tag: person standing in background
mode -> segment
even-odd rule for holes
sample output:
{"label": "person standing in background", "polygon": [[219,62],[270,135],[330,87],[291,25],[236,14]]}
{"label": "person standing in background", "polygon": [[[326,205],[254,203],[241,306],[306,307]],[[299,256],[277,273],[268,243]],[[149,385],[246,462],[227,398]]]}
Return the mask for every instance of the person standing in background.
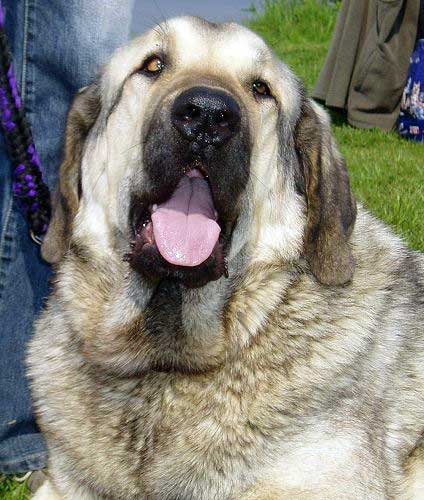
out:
{"label": "person standing in background", "polygon": [[325,63],[312,95],[329,106],[346,110],[349,123],[354,126],[362,128],[376,127],[388,130],[393,129],[398,119],[401,99],[406,80],[411,54],[414,48],[419,24],[420,0],[343,0]]}
{"label": "person standing in background", "polygon": [[[134,0],[2,0],[5,16],[5,29],[12,51],[14,68],[27,116],[44,171],[44,179],[53,192],[57,182],[67,111],[73,96],[82,87],[88,84],[116,48],[128,41]],[[31,240],[26,221],[12,195],[12,173],[4,137],[0,135],[0,472],[7,474],[38,470],[46,466],[46,451],[43,439],[34,421],[24,363],[26,344],[31,334],[33,322],[48,292],[49,267],[40,257],[39,247]]]}

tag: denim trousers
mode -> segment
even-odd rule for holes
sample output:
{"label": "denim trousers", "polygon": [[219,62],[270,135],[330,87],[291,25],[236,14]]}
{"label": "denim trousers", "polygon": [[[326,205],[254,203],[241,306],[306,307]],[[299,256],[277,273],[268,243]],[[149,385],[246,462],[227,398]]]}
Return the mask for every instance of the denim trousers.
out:
{"label": "denim trousers", "polygon": [[[90,82],[115,48],[128,41],[134,0],[2,0],[6,13],[6,30],[13,55],[15,71],[27,115],[42,162],[45,180],[53,191],[57,181],[67,112],[71,100],[76,91]],[[0,133],[0,471],[4,473],[17,473],[40,469],[46,465],[46,447],[33,417],[28,384],[25,375],[25,347],[31,334],[34,319],[40,311],[48,293],[49,266],[41,260],[39,249],[30,239],[26,222],[12,196],[11,169],[3,137]]]}

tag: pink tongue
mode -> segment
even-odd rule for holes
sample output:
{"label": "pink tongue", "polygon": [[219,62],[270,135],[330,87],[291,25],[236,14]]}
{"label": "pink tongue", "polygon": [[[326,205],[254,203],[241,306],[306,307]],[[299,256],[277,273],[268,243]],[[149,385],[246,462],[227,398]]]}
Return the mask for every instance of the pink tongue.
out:
{"label": "pink tongue", "polygon": [[220,228],[216,221],[214,206],[208,182],[197,172],[193,171],[183,177],[174,193],[168,201],[160,205],[152,215],[153,230],[156,243],[160,253],[164,259],[173,264],[183,266],[197,266],[206,260],[211,254],[219,238]]}

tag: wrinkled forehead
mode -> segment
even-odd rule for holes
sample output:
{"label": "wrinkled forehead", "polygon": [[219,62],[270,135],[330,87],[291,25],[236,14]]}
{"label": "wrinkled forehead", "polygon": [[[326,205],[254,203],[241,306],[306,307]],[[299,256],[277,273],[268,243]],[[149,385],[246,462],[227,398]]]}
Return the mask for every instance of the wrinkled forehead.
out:
{"label": "wrinkled forehead", "polygon": [[194,17],[183,17],[171,19],[157,26],[143,35],[135,39],[128,45],[117,50],[105,70],[105,78],[112,89],[121,83],[125,78],[139,67],[146,56],[155,53],[169,54],[179,66],[206,70],[205,64],[210,68],[215,68],[221,72],[225,70],[237,74],[252,68],[261,61],[274,58],[272,53],[262,39],[247,29],[234,23],[216,24]]}
{"label": "wrinkled forehead", "polygon": [[294,83],[295,77],[287,67],[279,61],[263,40],[253,32],[235,23],[214,24],[197,17],[179,17],[162,23],[116,52],[104,72],[102,82],[104,97],[112,102],[126,78],[139,68],[146,57],[154,54],[163,55],[173,64],[176,70],[197,73],[217,74],[221,78],[232,77],[241,81],[251,78],[258,78],[277,82],[280,87],[285,86],[285,94],[282,104],[292,103],[297,100],[297,96],[289,94],[297,87]]}

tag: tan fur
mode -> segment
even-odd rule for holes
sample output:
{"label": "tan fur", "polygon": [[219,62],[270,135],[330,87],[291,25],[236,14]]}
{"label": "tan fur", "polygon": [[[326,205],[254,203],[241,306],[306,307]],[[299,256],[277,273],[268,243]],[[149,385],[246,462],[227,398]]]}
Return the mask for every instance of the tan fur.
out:
{"label": "tan fur", "polygon": [[[213,25],[192,17],[168,22],[116,54],[99,81],[101,108],[85,139],[81,161],[74,162],[74,170],[81,170],[82,192],[69,241],[69,249],[58,265],[54,288],[29,348],[29,368],[38,420],[49,446],[49,471],[55,488],[63,499],[181,500],[384,499],[421,499],[423,454],[421,448],[424,413],[423,256],[411,251],[389,229],[360,206],[357,213],[342,160],[332,137],[325,113],[303,95],[299,82],[254,33],[235,25]],[[229,87],[245,107],[251,134],[251,179],[240,201],[241,210],[229,251],[229,280],[223,277],[195,290],[169,283],[163,290],[133,272],[121,258],[128,244],[128,184],[146,181],[140,161],[143,143],[130,147],[148,126],[158,106],[168,107],[179,91],[204,80]],[[157,44],[174,57],[173,73],[150,87],[134,70]],[[245,89],[247,78],[259,76],[251,65],[259,53],[265,75],[275,93],[275,100],[259,106]]]}
{"label": "tan fur", "polygon": [[72,222],[77,212],[79,204],[79,198],[78,191],[81,174],[79,166],[81,162],[83,152],[82,149],[88,133],[97,118],[100,108],[100,103],[97,88],[94,83],[90,88],[84,88],[76,96],[69,114],[66,134],[65,157],[60,168],[60,184],[53,201],[54,210],[48,233],[45,238],[42,247],[42,256],[48,262],[57,264],[67,250],[72,227]]}

